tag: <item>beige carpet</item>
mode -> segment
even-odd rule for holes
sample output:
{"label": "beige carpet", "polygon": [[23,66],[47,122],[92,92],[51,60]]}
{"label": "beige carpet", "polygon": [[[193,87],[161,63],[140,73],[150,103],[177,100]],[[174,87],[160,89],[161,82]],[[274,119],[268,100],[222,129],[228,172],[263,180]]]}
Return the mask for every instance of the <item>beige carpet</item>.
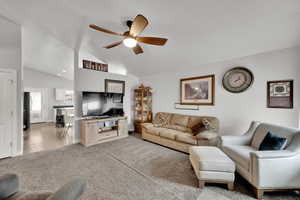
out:
{"label": "beige carpet", "polygon": [[[202,191],[197,188],[197,180],[190,166],[187,154],[182,153],[130,136],[128,138],[87,148],[80,145],[72,145],[59,150],[29,154],[24,156],[0,161],[0,174],[11,172],[16,173],[20,176],[22,189],[35,191],[38,190],[54,190],[73,177],[81,176],[86,178],[88,182],[88,186],[82,198],[90,200],[179,200],[193,200],[200,199],[207,200],[211,199],[218,200],[243,200],[254,199],[251,191],[251,187],[242,179],[238,178],[236,186],[237,192],[228,192],[223,185],[209,185]],[[283,200],[284,199],[300,199],[300,196],[295,193],[272,193],[265,195],[265,199]]]}

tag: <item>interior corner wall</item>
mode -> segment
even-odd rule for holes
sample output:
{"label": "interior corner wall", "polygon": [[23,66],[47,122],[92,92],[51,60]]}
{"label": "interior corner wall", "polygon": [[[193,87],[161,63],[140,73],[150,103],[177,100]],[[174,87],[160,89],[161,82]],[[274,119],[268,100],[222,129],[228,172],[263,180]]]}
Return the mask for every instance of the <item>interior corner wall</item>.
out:
{"label": "interior corner wall", "polygon": [[[85,69],[82,68],[82,60],[87,59],[96,62],[101,62],[101,61],[92,56],[87,57],[87,53],[75,52],[74,82],[75,94],[74,93],[75,101],[75,118],[78,119],[82,116],[82,91],[101,92],[105,92],[105,79],[120,80],[125,81],[125,92],[123,104],[125,114],[127,117],[129,127],[129,131],[133,129],[133,93],[134,89],[138,86],[139,80],[138,78],[130,74],[124,75],[106,72],[103,72]],[[80,134],[79,122],[77,119],[75,122],[75,142],[79,142]],[[109,65],[110,68],[114,66]]]}
{"label": "interior corner wall", "polygon": [[24,87],[31,88],[57,88],[62,89],[73,90],[73,81],[71,80],[66,79],[62,77],[60,77],[46,73],[42,72],[26,67],[25,66],[23,70],[24,78]]}
{"label": "interior corner wall", "polygon": [[[23,95],[22,90],[23,92],[22,75],[22,43],[21,45],[22,30],[21,26],[14,23],[0,16],[0,20],[4,20],[10,27],[1,27],[0,31],[1,33],[1,29],[11,29],[15,34],[9,37],[15,37],[13,38],[9,38],[14,40],[14,44],[12,45],[0,46],[0,68],[9,69],[15,70],[17,74],[17,114],[16,112],[17,118],[17,131],[15,134],[18,141],[13,141],[12,155],[17,155],[21,154],[23,150],[23,119],[22,115],[23,103]],[[8,39],[6,38],[0,37],[0,45],[2,41]]]}
{"label": "interior corner wall", "polygon": [[[194,66],[187,66],[183,72],[173,72],[149,76],[141,78],[141,82],[145,85],[153,88],[153,109],[154,113],[159,112],[170,112],[194,115],[211,116],[216,116],[220,121],[220,135],[241,135],[248,129],[250,122],[254,120],[282,125],[292,127],[298,127],[299,117],[300,83],[300,46],[295,48],[285,49],[256,55],[213,64]],[[174,103],[180,102],[180,79],[184,78],[215,74],[216,81],[215,94],[215,106],[201,106],[198,111],[179,110],[174,108]],[[267,103],[267,81],[276,80],[285,80],[288,79],[294,79],[294,109],[289,109],[267,108],[266,101]],[[237,94],[230,93],[225,90],[222,85],[222,79],[225,72],[235,66],[243,66],[248,68],[254,73],[254,83],[247,91]]]}
{"label": "interior corner wall", "polygon": [[26,67],[24,67],[23,70],[23,82],[24,90],[29,89],[42,89],[43,91],[43,95],[47,98],[43,104],[45,111],[43,116],[43,120],[47,122],[53,122],[55,121],[54,112],[53,106],[58,105],[64,105],[68,104],[68,102],[60,101],[56,100],[55,93],[55,89],[58,89],[73,90],[73,80],[70,80],[47,73],[39,71]]}

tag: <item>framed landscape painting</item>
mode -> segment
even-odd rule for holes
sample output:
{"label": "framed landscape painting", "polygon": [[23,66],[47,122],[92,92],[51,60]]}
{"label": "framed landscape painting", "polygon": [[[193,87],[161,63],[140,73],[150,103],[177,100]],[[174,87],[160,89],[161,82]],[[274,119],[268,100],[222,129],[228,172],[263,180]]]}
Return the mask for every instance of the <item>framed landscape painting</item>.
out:
{"label": "framed landscape painting", "polygon": [[180,84],[181,84],[180,88],[181,92],[181,104],[194,105],[214,105],[215,91],[215,76],[213,75],[207,75],[209,76],[204,76],[196,77],[181,79]]}
{"label": "framed landscape painting", "polygon": [[270,108],[284,108],[289,109],[293,108],[293,80],[281,80],[279,81],[268,81],[267,84],[267,107]]}

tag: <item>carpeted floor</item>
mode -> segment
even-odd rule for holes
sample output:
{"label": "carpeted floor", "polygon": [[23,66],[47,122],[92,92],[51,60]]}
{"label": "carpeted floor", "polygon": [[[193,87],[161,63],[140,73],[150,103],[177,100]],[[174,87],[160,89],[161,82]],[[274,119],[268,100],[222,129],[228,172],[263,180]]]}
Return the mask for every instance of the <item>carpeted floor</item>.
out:
{"label": "carpeted floor", "polygon": [[[187,154],[181,153],[131,136],[127,138],[112,142],[97,145],[92,147],[86,148],[80,145],[71,145],[58,150],[30,154],[23,156],[0,161],[0,175],[8,172],[17,173],[20,177],[22,189],[34,191],[39,190],[54,190],[58,188],[73,177],[81,176],[86,178],[88,182],[88,186],[82,198],[90,200],[190,200],[207,200],[211,199],[216,200],[247,200],[254,199],[251,187],[242,178],[237,177],[236,192],[227,191],[223,185],[209,185],[202,190],[197,188],[197,180],[190,166]],[[264,199],[281,200],[300,199],[300,196],[295,193],[271,193],[265,195]]]}

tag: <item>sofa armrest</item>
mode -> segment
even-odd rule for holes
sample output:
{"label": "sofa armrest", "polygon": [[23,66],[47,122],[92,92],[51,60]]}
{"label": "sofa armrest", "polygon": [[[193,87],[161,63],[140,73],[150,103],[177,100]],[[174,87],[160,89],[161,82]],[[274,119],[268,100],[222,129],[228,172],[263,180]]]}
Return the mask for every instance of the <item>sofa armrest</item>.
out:
{"label": "sofa armrest", "polygon": [[142,128],[147,128],[147,126],[150,126],[154,124],[151,123],[143,123],[141,124]]}
{"label": "sofa armrest", "polygon": [[251,174],[252,184],[257,188],[294,188],[299,187],[300,183],[300,176],[299,172],[300,160],[300,154],[298,153],[286,150],[280,151],[256,151],[250,153],[251,159],[250,164],[251,162]]}
{"label": "sofa armrest", "polygon": [[218,133],[212,130],[207,130],[199,132],[196,136],[195,136],[197,140],[210,140],[214,139],[218,137]]}
{"label": "sofa armrest", "polygon": [[293,157],[297,155],[297,153],[290,151],[286,150],[282,150],[280,151],[258,151],[252,152],[250,153],[252,158],[255,159],[273,159],[288,158]]}
{"label": "sofa armrest", "polygon": [[0,199],[5,199],[10,196],[17,193],[19,189],[19,180],[17,175],[13,174],[7,174],[0,176]]}

